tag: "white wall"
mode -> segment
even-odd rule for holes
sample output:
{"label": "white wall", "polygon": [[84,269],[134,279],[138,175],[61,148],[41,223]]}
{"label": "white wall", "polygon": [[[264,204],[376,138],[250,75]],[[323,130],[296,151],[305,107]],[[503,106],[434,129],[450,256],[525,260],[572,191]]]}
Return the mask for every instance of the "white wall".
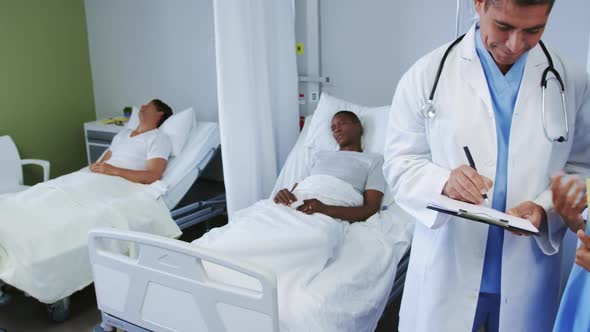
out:
{"label": "white wall", "polygon": [[444,0],[410,1],[370,0],[365,1],[351,0],[321,0],[321,51],[322,75],[330,76],[332,83],[323,86],[323,90],[340,97],[361,104],[373,106],[389,104],[394,93],[398,80],[409,67],[421,56],[430,50],[454,37],[455,1]]}
{"label": "white wall", "polygon": [[166,102],[176,111],[190,106],[194,107],[199,119],[217,121],[217,103],[213,11],[212,0],[176,0],[172,1],[152,0],[85,0],[91,64],[97,118],[120,116],[124,106],[141,104],[154,98],[159,98]]}
{"label": "white wall", "polygon": [[590,21],[587,14],[590,13],[590,1],[586,0],[557,0],[552,11],[543,39],[546,43],[558,51],[567,60],[573,61],[583,68],[586,65],[588,57],[588,51],[590,31]]}
{"label": "white wall", "polygon": [[[456,0],[425,0],[415,1],[369,0],[365,1],[351,0],[320,0],[321,42],[321,74],[332,78],[332,83],[323,86],[323,90],[345,99],[358,103],[373,106],[390,103],[398,81],[408,68],[421,56],[444,43],[454,39],[455,31]],[[583,66],[587,63],[590,22],[587,18],[590,8],[590,0],[557,0],[551,16],[544,38],[547,44],[559,50],[561,54]],[[464,4],[473,0],[462,0]]]}

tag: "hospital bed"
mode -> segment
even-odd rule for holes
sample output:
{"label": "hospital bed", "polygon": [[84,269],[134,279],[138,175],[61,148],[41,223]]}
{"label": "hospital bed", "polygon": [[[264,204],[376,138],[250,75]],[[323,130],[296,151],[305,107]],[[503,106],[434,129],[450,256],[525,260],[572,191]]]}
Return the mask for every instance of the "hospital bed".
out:
{"label": "hospital bed", "polygon": [[[262,268],[254,266],[203,248],[173,240],[145,234],[108,230],[93,230],[89,236],[89,248],[95,283],[98,307],[102,314],[102,322],[94,331],[112,331],[116,328],[128,331],[280,331],[277,304],[277,286],[275,276]],[[391,204],[380,214],[392,216],[399,220],[389,226],[396,233],[389,268],[385,273],[388,292],[375,310],[377,317],[369,322],[361,322],[359,326],[368,325],[367,330],[374,329],[386,304],[397,297],[402,291],[414,221],[395,204]],[[277,181],[275,191],[291,185],[301,179],[310,153],[305,144],[310,125],[310,116]],[[243,284],[230,284],[226,281],[220,282],[204,268],[209,264],[230,270],[250,281]],[[121,241],[134,248],[135,256],[131,257],[110,251],[97,244],[106,241]],[[337,279],[342,270],[333,269],[320,279],[325,283]],[[355,263],[349,259],[341,265]],[[390,195],[383,200],[391,200]]]}
{"label": "hospital bed", "polygon": [[[185,202],[184,195],[188,197],[187,192],[199,189],[196,181],[219,150],[220,142],[218,123],[199,121],[191,130],[186,140],[185,146],[177,156],[171,157],[161,180],[149,186],[147,190],[159,196],[158,201],[162,201],[170,211],[172,218],[178,227],[182,230],[216,216],[224,213],[226,208],[224,194],[220,194],[195,202]],[[51,318],[56,321],[64,321],[69,315],[69,308],[70,304],[69,295],[56,301],[47,304],[47,309]],[[0,306],[10,302],[11,294],[5,290],[13,287],[0,280]],[[91,274],[87,280],[78,280],[79,284],[73,285],[74,290],[82,289],[91,283]],[[83,264],[88,264],[87,258]],[[83,252],[87,252],[84,246]],[[0,272],[2,268],[0,263]]]}

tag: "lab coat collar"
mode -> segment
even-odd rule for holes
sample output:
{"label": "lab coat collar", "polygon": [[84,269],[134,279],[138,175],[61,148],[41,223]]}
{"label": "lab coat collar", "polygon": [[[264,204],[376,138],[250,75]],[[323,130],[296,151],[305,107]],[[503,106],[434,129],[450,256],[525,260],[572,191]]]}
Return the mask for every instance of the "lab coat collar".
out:
{"label": "lab coat collar", "polygon": [[[479,65],[479,58],[476,52],[475,36],[476,30],[478,24],[476,21],[471,27],[460,44],[458,45],[460,54],[463,59],[471,61],[476,60]],[[534,67],[545,64],[548,65],[548,62],[540,46],[538,44],[530,50],[525,67],[531,66]]]}
{"label": "lab coat collar", "polygon": [[[483,69],[479,58],[476,51],[475,35],[477,23],[474,23],[461,42],[457,45],[460,56],[464,61],[463,78],[484,103],[489,116],[493,118],[494,114],[491,97]],[[541,71],[549,64],[540,46],[536,45],[533,49],[530,50],[526,62],[518,98],[520,100],[526,100],[526,97],[538,89],[540,85],[535,83],[534,80],[541,80]],[[519,108],[518,103],[514,113],[518,113]]]}
{"label": "lab coat collar", "polygon": [[483,102],[489,117],[493,119],[494,118],[494,114],[491,97],[484,72],[480,61],[476,51],[475,35],[476,31],[476,24],[474,24],[466,34],[461,43],[458,44],[458,50],[460,57],[465,61],[460,61],[460,64],[463,68],[462,73],[464,81],[470,86],[473,91]]}

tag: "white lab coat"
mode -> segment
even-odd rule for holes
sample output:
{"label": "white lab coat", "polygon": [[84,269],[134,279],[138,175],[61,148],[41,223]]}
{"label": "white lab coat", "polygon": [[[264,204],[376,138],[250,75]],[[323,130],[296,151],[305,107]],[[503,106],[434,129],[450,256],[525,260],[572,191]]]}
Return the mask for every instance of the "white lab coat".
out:
{"label": "white lab coat", "polygon": [[[428,202],[442,191],[452,169],[468,163],[462,147],[469,146],[479,173],[493,180],[496,176],[497,142],[494,112],[484,72],[475,50],[475,25],[448,56],[434,99],[437,115],[432,119],[426,119],[421,111],[422,103],[429,95],[440,60],[448,44],[421,58],[401,79],[393,100],[386,145],[384,171],[398,204],[417,219],[400,315],[400,331],[471,331],[478,298],[489,226],[424,209]],[[541,231],[541,236],[519,237],[506,231],[503,244],[500,331],[550,331],[558,308],[561,255],[555,255],[566,228],[563,222],[551,209],[550,175],[559,170],[581,173],[588,173],[590,158],[590,89],[586,72],[582,69],[576,70],[563,63],[560,57],[549,48],[553,60],[566,85],[566,99],[571,140],[564,143],[550,142],[544,134],[541,113],[541,76],[548,63],[539,45],[529,53],[513,116],[509,146],[507,208],[513,207],[524,201],[534,201],[548,210],[548,223]],[[558,112],[555,118],[563,117],[562,109],[553,107],[546,112]],[[548,125],[550,130],[562,132],[564,128]]]}

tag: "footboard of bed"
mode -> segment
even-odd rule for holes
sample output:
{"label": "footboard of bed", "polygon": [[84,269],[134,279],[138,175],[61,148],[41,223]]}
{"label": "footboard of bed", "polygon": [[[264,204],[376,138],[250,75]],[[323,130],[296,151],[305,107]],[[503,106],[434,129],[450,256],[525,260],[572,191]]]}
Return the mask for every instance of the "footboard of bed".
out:
{"label": "footboard of bed", "polygon": [[[252,266],[246,266],[229,258],[188,243],[147,234],[110,230],[93,230],[89,235],[89,251],[97,297],[98,307],[103,313],[103,318],[108,317],[136,326],[139,330],[170,331],[278,331],[278,316],[276,279],[273,274]],[[258,287],[251,288],[219,281],[210,276],[204,264],[230,270],[254,281]],[[109,248],[131,247],[131,255],[125,255]],[[103,329],[113,325],[103,320]]]}

